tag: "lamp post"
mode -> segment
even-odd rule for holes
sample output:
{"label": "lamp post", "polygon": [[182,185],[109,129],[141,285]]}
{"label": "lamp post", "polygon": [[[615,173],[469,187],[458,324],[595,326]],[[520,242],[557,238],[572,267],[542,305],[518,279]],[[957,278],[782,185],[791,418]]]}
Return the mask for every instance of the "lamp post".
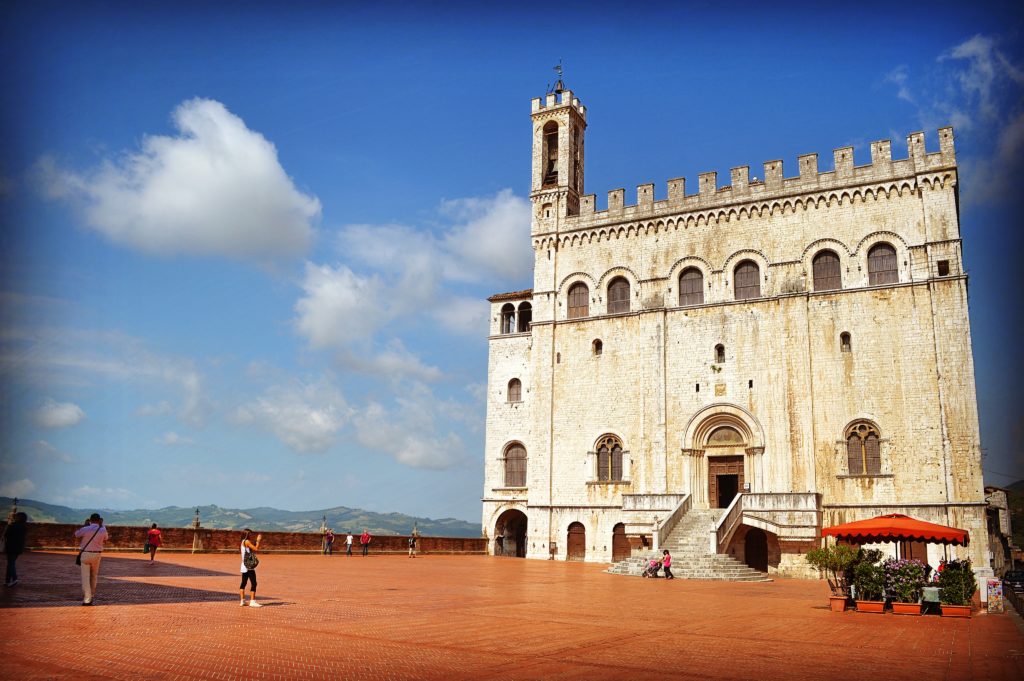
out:
{"label": "lamp post", "polygon": [[198,507],[196,507],[195,514],[192,526],[193,530],[193,542],[192,553],[195,553],[202,548],[200,539],[199,538],[199,531],[201,526],[200,519],[200,512]]}
{"label": "lamp post", "polygon": [[326,555],[326,516],[324,513],[322,520],[320,529],[321,537],[321,553]]}

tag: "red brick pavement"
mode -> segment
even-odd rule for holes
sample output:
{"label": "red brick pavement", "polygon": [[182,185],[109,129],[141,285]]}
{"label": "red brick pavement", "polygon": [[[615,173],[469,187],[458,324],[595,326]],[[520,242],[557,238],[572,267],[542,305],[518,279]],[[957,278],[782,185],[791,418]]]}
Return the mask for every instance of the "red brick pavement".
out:
{"label": "red brick pavement", "polygon": [[74,554],[30,553],[19,559],[20,585],[1,591],[0,677],[20,680],[49,678],[358,679],[658,679],[869,679],[873,681],[940,679],[1024,679],[1024,637],[1018,616],[977,614],[970,620],[829,612],[825,583],[788,580],[760,584],[649,580],[604,574],[600,565],[465,556],[359,557],[264,554],[259,570],[261,609],[237,607],[238,561],[237,556],[168,554],[151,567],[141,554],[110,554],[104,557],[95,607],[83,607]]}

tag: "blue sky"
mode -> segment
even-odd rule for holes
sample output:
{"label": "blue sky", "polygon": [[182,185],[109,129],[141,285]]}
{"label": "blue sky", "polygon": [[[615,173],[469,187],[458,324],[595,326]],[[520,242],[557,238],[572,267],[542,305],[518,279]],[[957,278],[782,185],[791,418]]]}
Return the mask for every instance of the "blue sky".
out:
{"label": "blue sky", "polygon": [[937,149],[937,127],[954,124],[961,172],[961,212],[987,482],[1002,485],[1024,477],[1024,423],[1016,406],[1021,369],[1020,189],[1024,135],[1024,65],[1021,12],[1009,3],[867,5],[824,11],[810,4],[784,10],[703,3],[664,5],[518,3],[499,10],[482,3],[279,3],[10,3],[0,8],[2,273],[0,277],[0,492],[73,505],[123,508],[170,505],[274,506],[296,510],[338,505],[477,520],[481,490],[488,295],[532,285],[529,232],[530,98],[543,95],[561,58],[567,83],[588,107],[587,188],[603,206],[607,190],[653,182],[663,198],[667,179],[748,165],[781,158],[794,176],[797,154],[816,152],[828,171],[833,148],[854,144],[857,163],[867,163],[871,140],[892,138],[895,158],[906,157],[906,134],[924,129],[929,150]]}

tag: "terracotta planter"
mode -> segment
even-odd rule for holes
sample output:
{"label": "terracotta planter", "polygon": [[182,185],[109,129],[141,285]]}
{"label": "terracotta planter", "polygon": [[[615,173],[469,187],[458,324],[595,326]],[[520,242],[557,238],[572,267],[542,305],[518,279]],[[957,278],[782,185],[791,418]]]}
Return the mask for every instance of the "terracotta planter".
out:
{"label": "terracotta planter", "polygon": [[900,615],[916,615],[920,616],[922,613],[922,607],[920,603],[911,603],[893,602],[892,605],[893,613]]}
{"label": "terracotta planter", "polygon": [[847,596],[830,596],[830,607],[833,612],[845,612],[847,605]]}
{"label": "terracotta planter", "polygon": [[941,604],[941,613],[942,617],[950,617],[971,618],[971,606],[967,605],[957,605]]}
{"label": "terracotta planter", "polygon": [[884,612],[885,601],[868,601],[856,600],[856,608],[857,612],[863,612],[883,614]]}

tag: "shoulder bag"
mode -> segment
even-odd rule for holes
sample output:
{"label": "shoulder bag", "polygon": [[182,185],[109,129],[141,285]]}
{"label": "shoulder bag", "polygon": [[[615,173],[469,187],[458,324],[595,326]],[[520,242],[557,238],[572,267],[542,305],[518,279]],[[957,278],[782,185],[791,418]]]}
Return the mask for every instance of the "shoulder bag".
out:
{"label": "shoulder bag", "polygon": [[255,570],[259,563],[258,557],[251,550],[247,548],[243,560],[243,564],[247,570]]}
{"label": "shoulder bag", "polygon": [[[81,566],[81,556],[84,551],[83,547],[77,554],[75,564]],[[88,546],[98,533],[102,526],[101,524],[97,529],[87,542],[86,542],[85,546]]]}

